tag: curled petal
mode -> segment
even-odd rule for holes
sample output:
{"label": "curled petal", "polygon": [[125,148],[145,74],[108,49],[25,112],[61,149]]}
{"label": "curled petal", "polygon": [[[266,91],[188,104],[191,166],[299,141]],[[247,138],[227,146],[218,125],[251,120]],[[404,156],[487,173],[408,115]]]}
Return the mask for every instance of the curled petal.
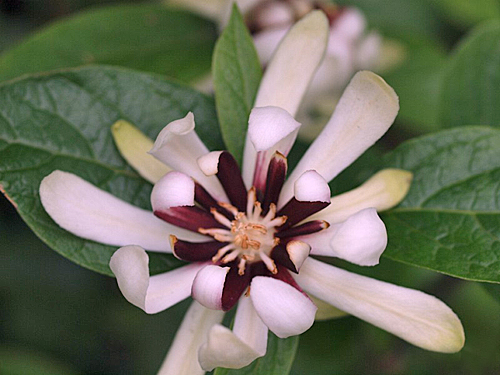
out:
{"label": "curled petal", "polygon": [[154,211],[159,211],[168,210],[169,208],[183,206],[194,206],[195,188],[195,184],[191,177],[188,176],[183,173],[176,171],[171,171],[163,177],[155,184],[151,194],[151,203]]}
{"label": "curled petal", "polygon": [[207,340],[209,330],[215,325],[222,321],[224,314],[222,311],[208,309],[204,307],[194,300],[190,307],[186,313],[171,345],[168,353],[157,375],[202,375],[206,372],[201,368],[196,354],[201,345]]}
{"label": "curled petal", "polygon": [[302,240],[310,244],[313,249],[313,254],[340,258],[361,266],[373,266],[379,263],[380,257],[387,245],[387,234],[385,226],[374,208],[367,208],[351,216],[344,222],[335,224],[326,230],[320,233],[298,237]]}
{"label": "curled petal", "polygon": [[419,347],[429,350],[446,353],[458,352],[463,346],[465,338],[463,328],[460,321],[453,311],[439,299],[419,291],[401,287],[367,277],[351,273],[313,259],[309,257],[303,264],[300,274],[294,276],[302,288],[322,300],[344,311],[383,329]]}
{"label": "curled petal", "polygon": [[42,180],[40,187],[40,196],[42,204],[47,212],[56,223],[64,229],[80,237],[106,244],[118,246],[137,244],[149,250],[171,252],[167,235],[172,234],[189,239],[199,239],[201,236],[168,224],[157,218],[151,212],[141,209],[119,199],[71,173],[60,171],[55,171]]}
{"label": "curled petal", "polygon": [[314,304],[306,295],[287,283],[273,278],[262,276],[258,276],[253,278],[251,285],[250,294],[252,301],[257,312],[262,320],[269,328],[274,333],[280,338],[284,338],[303,333],[312,326],[317,308]]}
{"label": "curled petal", "polygon": [[216,367],[233,368],[241,368],[249,364],[266,353],[268,328],[259,317],[254,309],[250,298],[246,297],[241,299],[236,313],[233,331],[221,325],[217,325],[213,326],[208,335],[208,341],[199,349],[199,360],[203,370],[210,371]]}
{"label": "curled petal", "polygon": [[292,240],[288,242],[287,241],[286,246],[279,245],[274,248],[271,253],[271,256],[273,260],[282,265],[293,272],[298,273],[304,261],[309,255],[311,248],[307,243],[300,241],[296,240]]}
{"label": "curled petal", "polygon": [[[328,37],[328,22],[323,12],[319,11],[313,11],[303,18],[293,26],[280,43],[267,68],[260,85],[254,105],[256,107],[276,106],[283,109],[294,116],[310,82],[325,53]],[[251,186],[254,174],[257,152],[247,136],[244,152],[244,159],[242,171],[244,181],[247,187]],[[297,130],[290,134],[287,140],[289,150],[296,137]]]}
{"label": "curled petal", "polygon": [[293,196],[292,189],[294,181],[306,170],[315,170],[329,182],[336,176],[356,159],[368,148],[372,145],[386,132],[393,122],[399,109],[398,98],[393,89],[381,78],[375,74],[367,71],[357,73],[346,88],[329,122],[307,151],[285,184],[281,198],[284,203]]}
{"label": "curled petal", "polygon": [[363,209],[370,207],[374,207],[380,212],[393,207],[400,203],[409,191],[413,176],[411,172],[399,169],[384,169],[374,175],[360,186],[348,192],[332,197],[330,206],[314,215],[312,218],[326,220],[331,224],[344,221],[350,216]]}
{"label": "curled petal", "polygon": [[205,187],[211,194],[220,200],[224,200],[225,196],[221,186],[215,177],[208,177],[202,172],[198,166],[197,159],[209,152],[194,130],[195,127],[194,116],[190,111],[184,118],[171,122],[160,132],[155,142],[153,148],[148,152],[156,158],[174,169],[184,173],[192,177]]}
{"label": "curled petal", "polygon": [[154,184],[163,176],[171,170],[169,167],[152,156],[148,152],[153,146],[153,141],[146,136],[137,128],[125,120],[118,120],[111,128],[112,134],[116,145],[120,153],[129,164],[145,179]]}
{"label": "curled petal", "polygon": [[321,202],[330,203],[330,189],[327,182],[320,174],[313,170],[308,170],[303,173],[295,182],[294,187],[294,196],[297,201],[306,202]]}
{"label": "curled petal", "polygon": [[144,250],[138,246],[131,245],[120,248],[112,256],[110,262],[110,268],[116,277],[118,285],[122,293],[127,300],[134,305],[140,308],[150,315],[164,310],[190,296],[192,282],[198,271],[205,265],[202,263],[193,263],[168,272],[150,277],[148,264],[149,258]]}
{"label": "curled petal", "polygon": [[229,271],[229,267],[221,267],[214,265],[207,265],[198,272],[192,284],[192,297],[205,307],[216,310],[222,310],[222,297],[225,280]]}

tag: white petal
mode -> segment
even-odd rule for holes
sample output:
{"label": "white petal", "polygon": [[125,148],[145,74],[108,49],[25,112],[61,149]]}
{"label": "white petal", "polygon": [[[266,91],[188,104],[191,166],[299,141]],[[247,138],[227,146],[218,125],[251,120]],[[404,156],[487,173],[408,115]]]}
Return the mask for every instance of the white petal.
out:
{"label": "white petal", "polygon": [[197,162],[198,158],[208,153],[209,151],[194,131],[195,125],[193,113],[189,112],[184,118],[169,123],[159,134],[150,153],[159,160],[163,162],[171,167],[192,177],[202,185],[214,196],[220,200],[225,198],[225,194],[218,180],[214,177],[207,177],[200,169]]}
{"label": "white petal", "polygon": [[315,170],[323,176],[325,180],[330,181],[362,154],[368,148],[376,142],[388,129],[393,122],[399,109],[398,98],[392,88],[381,78],[375,74],[367,71],[357,73],[348,85],[327,125],[305,154],[285,184],[281,196],[282,201],[286,202],[293,195],[293,183],[305,170]]}
{"label": "white petal", "polygon": [[210,371],[216,367],[220,367],[237,369],[248,365],[257,358],[266,354],[268,328],[259,317],[254,309],[250,298],[244,297],[240,299],[236,313],[233,331],[221,325],[216,325],[209,331],[208,340],[200,349],[199,354],[199,360],[203,370]]}
{"label": "white petal", "polygon": [[151,194],[151,203],[154,211],[158,211],[167,210],[172,207],[187,206],[194,206],[195,184],[191,177],[177,171],[172,171],[163,177],[155,184]]}
{"label": "white petal", "polygon": [[315,320],[317,321],[321,321],[339,318],[344,317],[348,315],[347,313],[311,295],[309,296],[318,309],[316,313]]}
{"label": "white petal", "polygon": [[110,259],[110,267],[117,279],[118,286],[126,299],[131,303],[140,308],[150,315],[164,310],[190,296],[193,280],[198,271],[206,264],[202,263],[192,263],[168,272],[150,277],[148,264],[149,258],[145,251],[138,246],[126,246],[117,250]]}
{"label": "white petal", "polygon": [[153,184],[157,182],[160,178],[171,170],[168,166],[153,157],[147,152],[153,147],[153,141],[146,136],[137,128],[125,120],[118,120],[111,128],[113,137],[116,145],[120,153],[129,164],[144,178]]}
{"label": "white petal", "polygon": [[[256,151],[264,151],[268,150],[300,127],[300,123],[295,120],[287,111],[281,108],[272,106],[253,108],[250,114],[249,120],[248,135]],[[279,152],[286,156],[291,148],[291,144],[288,148],[278,148]]]}
{"label": "white petal", "polygon": [[289,24],[279,27],[274,27],[270,29],[266,29],[253,35],[253,39],[255,47],[257,51],[261,65],[266,66],[271,59],[277,47],[290,28]]}
{"label": "white petal", "polygon": [[438,299],[422,292],[394,285],[348,272],[309,258],[304,263],[299,275],[293,275],[301,287],[315,296],[335,306],[344,311],[383,329],[419,347],[429,350],[447,353],[457,352],[463,347],[465,338],[463,328],[459,319],[448,306]]}
{"label": "white petal", "polygon": [[374,207],[380,212],[393,207],[400,203],[409,191],[413,176],[411,172],[398,169],[385,169],[378,172],[359,187],[348,192],[332,197],[330,205],[325,209],[310,217],[311,220],[325,220],[331,224],[345,221],[348,217],[361,210],[370,207]]}
{"label": "white petal", "polygon": [[213,151],[198,158],[198,165],[205,175],[210,176],[214,175],[218,173],[218,165],[220,156],[222,153],[222,151]]}
{"label": "white petal", "polygon": [[223,320],[224,312],[216,310],[207,309],[195,301],[193,301],[184,318],[175,336],[174,340],[164,361],[157,375],[202,375],[206,373],[200,366],[197,354],[199,347],[207,340],[209,329]]}
{"label": "white petal", "polygon": [[380,257],[387,245],[387,234],[385,226],[374,208],[367,208],[351,216],[344,222],[333,227],[335,230],[330,241],[330,247],[334,256],[362,266],[373,266],[379,263]]}
{"label": "white petal", "polygon": [[221,267],[214,265],[208,265],[201,269],[196,276],[193,282],[192,289],[192,297],[205,307],[218,310],[222,309],[222,294],[225,280],[230,268],[228,267]]}
{"label": "white petal", "polygon": [[42,204],[47,212],[56,223],[64,229],[80,237],[110,245],[120,246],[135,244],[143,247],[149,250],[170,252],[169,235],[173,234],[182,238],[193,239],[201,237],[191,232],[166,223],[154,216],[152,212],[141,209],[121,200],[89,183],[81,178],[68,172],[55,171],[42,180],[40,187],[40,196]]}
{"label": "white petal", "polygon": [[[327,19],[322,11],[313,11],[294,25],[281,42],[268,66],[261,82],[254,106],[259,107],[274,106],[282,108],[294,117],[302,98],[314,74],[322,59],[326,49],[329,28]],[[247,187],[252,184],[256,158],[256,152],[248,136],[245,144],[242,174]],[[290,149],[295,139],[297,131],[289,135]]]}
{"label": "white petal", "polygon": [[295,182],[294,187],[294,196],[298,201],[307,202],[330,202],[330,197],[331,193],[327,182],[320,174],[313,170],[305,171]]}
{"label": "white petal", "polygon": [[294,265],[296,270],[299,271],[303,263],[310,253],[311,247],[308,243],[298,240],[290,240],[286,246],[286,250],[291,261]]}
{"label": "white petal", "polygon": [[250,295],[255,308],[261,319],[269,328],[274,333],[280,338],[284,338],[303,333],[312,326],[317,308],[308,297],[292,286],[284,282],[273,278],[262,276],[257,276],[251,281]]}

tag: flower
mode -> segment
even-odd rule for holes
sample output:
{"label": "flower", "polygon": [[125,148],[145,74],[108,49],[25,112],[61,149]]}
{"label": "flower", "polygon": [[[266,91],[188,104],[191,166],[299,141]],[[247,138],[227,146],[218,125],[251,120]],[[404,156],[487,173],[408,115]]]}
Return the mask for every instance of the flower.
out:
{"label": "flower", "polygon": [[[396,93],[378,76],[367,71],[357,73],[348,86],[328,124],[286,180],[286,156],[292,147],[300,124],[294,120],[301,99],[326,47],[328,24],[323,12],[311,13],[295,25],[284,39],[265,73],[250,117],[241,176],[238,165],[227,151],[210,152],[196,135],[194,117],[191,113],[167,125],[159,134],[150,153],[170,168],[147,162],[138,150],[150,146],[151,142],[140,135],[130,148],[128,135],[137,131],[123,123],[114,127],[118,144],[125,157],[145,177],[156,182],[151,195],[153,213],[133,206],[67,172],[55,171],[43,180],[40,189],[42,204],[50,216],[63,228],[81,237],[120,247],[111,258],[110,266],[126,299],[148,313],[159,312],[192,295],[195,300],[189,309],[160,370],[162,374],[200,374],[217,366],[237,368],[244,366],[266,353],[268,328],[280,338],[300,334],[313,324],[316,312],[325,303],[365,320],[425,349],[443,352],[459,351],[465,342],[462,325],[450,308],[434,296],[351,273],[314,259],[308,254],[340,257],[357,265],[376,265],[387,243],[385,227],[375,211],[392,207],[401,201],[410,187],[411,172],[384,169],[355,190],[330,198],[328,183],[385,133],[392,123],[399,108]],[[153,276],[149,275],[147,254],[143,249],[169,252],[191,263],[172,271]],[[237,304],[233,330],[221,325],[223,313]],[[331,312],[324,309],[322,316]]]}

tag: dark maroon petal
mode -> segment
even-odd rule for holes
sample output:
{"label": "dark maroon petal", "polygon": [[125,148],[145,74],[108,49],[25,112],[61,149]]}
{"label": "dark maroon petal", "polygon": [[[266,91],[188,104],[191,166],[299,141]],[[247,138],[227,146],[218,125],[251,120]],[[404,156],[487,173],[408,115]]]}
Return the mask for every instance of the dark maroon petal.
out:
{"label": "dark maroon petal", "polygon": [[276,233],[275,236],[281,238],[290,238],[299,236],[306,235],[318,232],[329,227],[328,222],[321,220],[313,220],[315,221],[310,221],[302,224],[285,230],[281,230]]}
{"label": "dark maroon petal", "polygon": [[275,274],[270,274],[270,276],[276,279],[283,281],[292,286],[301,292],[305,295],[308,296],[300,287],[290,273],[285,267],[281,265],[277,265],[279,271]]}
{"label": "dark maroon petal", "polygon": [[287,171],[287,160],[285,156],[278,152],[275,153],[271,159],[268,170],[264,197],[262,205],[263,215],[267,214],[271,203],[277,204],[279,196],[285,180]]}
{"label": "dark maroon petal", "polygon": [[171,247],[174,255],[179,259],[191,262],[206,261],[210,261],[220,248],[221,248],[227,245],[227,243],[215,241],[215,240],[200,243],[196,243],[180,240],[175,236],[171,235],[170,238]]}
{"label": "dark maroon petal", "polygon": [[222,298],[222,309],[225,311],[229,311],[238,301],[240,297],[246,289],[250,283],[252,277],[251,272],[246,272],[242,275],[239,275],[238,270],[238,263],[233,261],[230,265],[229,263],[230,269],[226,277],[223,289]]}
{"label": "dark maroon petal", "polygon": [[271,258],[276,262],[277,266],[278,264],[285,267],[291,271],[295,273],[299,273],[295,266],[293,262],[291,260],[287,251],[286,250],[286,246],[280,244],[272,249],[271,254]]}
{"label": "dark maroon petal", "polygon": [[195,183],[195,201],[208,211],[212,208],[216,208],[218,212],[222,214],[230,220],[234,220],[234,215],[232,214],[224,208],[219,206],[218,202],[210,195],[203,186],[196,182]]}
{"label": "dark maroon petal", "polygon": [[299,201],[293,198],[277,213],[277,216],[286,216],[287,220],[278,230],[283,231],[289,228],[310,216],[311,215],[327,207],[330,203],[328,202],[319,202],[321,201],[313,202]]}
{"label": "dark maroon petal", "polygon": [[233,156],[228,151],[223,151],[219,157],[217,177],[221,183],[230,201],[239,211],[244,212],[246,211],[247,197],[247,191],[243,181],[239,167]]}
{"label": "dark maroon petal", "polygon": [[213,215],[198,207],[194,206],[180,206],[178,207],[173,207],[169,209],[160,211],[161,210],[154,211],[154,214],[161,219],[173,225],[196,232],[201,228],[209,229],[210,228],[221,228],[228,229],[213,218]]}

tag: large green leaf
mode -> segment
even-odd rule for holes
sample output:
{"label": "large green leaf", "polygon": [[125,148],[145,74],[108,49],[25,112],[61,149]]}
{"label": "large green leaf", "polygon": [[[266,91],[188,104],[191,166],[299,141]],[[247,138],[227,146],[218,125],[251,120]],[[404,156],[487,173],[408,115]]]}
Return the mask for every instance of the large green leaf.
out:
{"label": "large green leaf", "polygon": [[235,370],[236,369],[217,368],[214,373],[214,375],[286,375],[290,372],[296,352],[298,348],[299,336],[295,336],[285,339],[280,339],[273,334],[269,333],[268,345],[266,355],[256,360],[249,365],[241,369]]}
{"label": "large green leaf", "polygon": [[210,22],[185,11],[172,10],[160,5],[140,5],[122,5],[103,8],[97,8],[57,22],[42,30],[18,46],[0,55],[0,80],[10,79],[23,74],[91,64],[110,64],[128,67],[162,74],[188,81],[209,73],[213,47],[217,36],[216,27]]}
{"label": "large green leaf", "polygon": [[228,150],[233,154],[237,161],[241,162],[245,141],[246,130],[248,125],[248,118],[255,98],[262,73],[258,57],[251,38],[239,11],[235,4],[228,24],[217,43],[214,51],[213,62],[213,73],[217,111],[223,137]]}
{"label": "large green leaf", "polygon": [[[124,119],[136,125],[153,139],[169,121],[185,116],[191,110],[195,116],[198,134],[212,150],[224,147],[218,128],[213,100],[189,88],[168,81],[158,76],[110,67],[89,67],[30,77],[0,85],[0,183],[24,220],[39,237],[56,251],[80,265],[105,274],[111,274],[108,265],[109,259],[115,248],[76,237],[58,227],[44,211],[39,199],[38,191],[41,179],[56,169],[72,172],[119,197],[140,207],[150,208],[149,197],[152,186],[137,175],[120,156],[112,140],[110,126],[119,119]],[[172,256],[152,254],[151,267],[153,273],[168,269],[179,264]]]}
{"label": "large green leaf", "polygon": [[439,117],[443,126],[448,127],[475,124],[500,126],[500,22],[496,21],[482,26],[477,29],[462,43],[449,63],[443,78],[441,93],[439,100]]}
{"label": "large green leaf", "polygon": [[406,142],[385,157],[384,162],[385,166],[407,169],[414,173],[414,179],[409,193],[399,207],[383,214],[383,218],[388,230],[389,238],[389,245],[384,255],[392,259],[406,263],[427,268],[454,276],[466,279],[500,283],[500,184],[500,131],[489,127],[463,127],[423,137]]}

